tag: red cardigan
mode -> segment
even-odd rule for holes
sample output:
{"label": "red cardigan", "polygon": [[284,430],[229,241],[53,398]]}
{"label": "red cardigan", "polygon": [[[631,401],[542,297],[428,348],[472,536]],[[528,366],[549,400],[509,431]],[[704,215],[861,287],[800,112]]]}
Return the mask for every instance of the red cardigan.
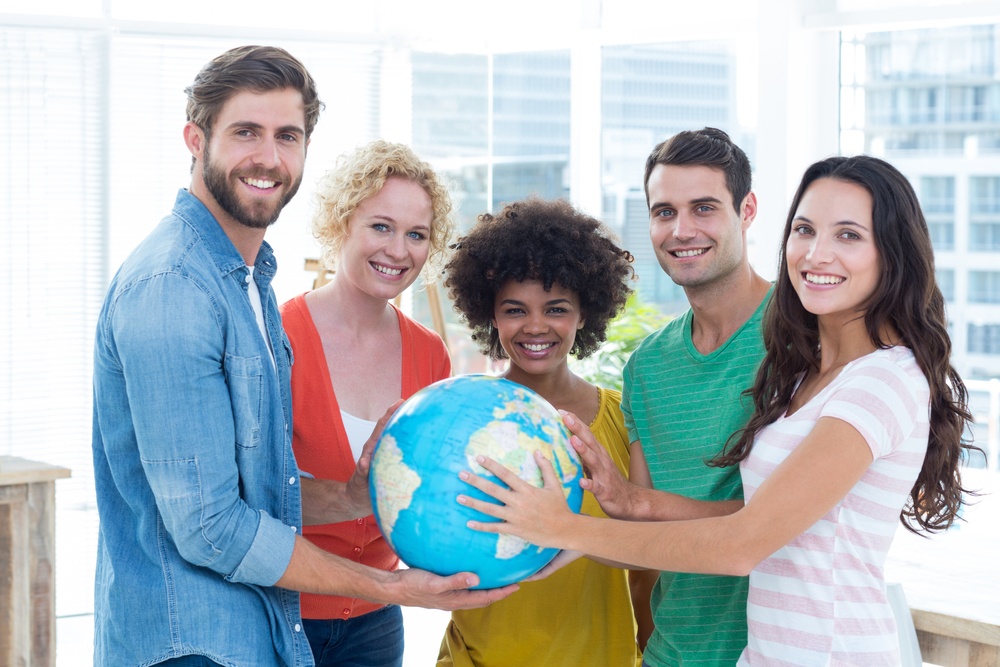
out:
{"label": "red cardigan", "polygon": [[[302,294],[285,303],[281,308],[283,325],[293,348],[294,361],[291,377],[293,412],[293,448],[298,467],[318,478],[346,481],[356,468],[329,374],[321,340]],[[340,523],[303,527],[304,536],[322,549],[353,561],[384,570],[394,570],[399,562],[379,530],[372,515],[365,518]],[[402,398],[407,398],[420,389],[436,381],[450,376],[451,365],[447,350],[439,336],[397,310],[402,344]],[[312,619],[346,619],[379,609],[382,605],[359,599],[303,593],[301,597],[302,617]]]}

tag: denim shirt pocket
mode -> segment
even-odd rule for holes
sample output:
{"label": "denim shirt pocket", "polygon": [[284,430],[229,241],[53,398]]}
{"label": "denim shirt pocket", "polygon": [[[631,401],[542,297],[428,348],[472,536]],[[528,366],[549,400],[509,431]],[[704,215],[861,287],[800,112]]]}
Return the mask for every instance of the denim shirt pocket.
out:
{"label": "denim shirt pocket", "polygon": [[236,442],[237,447],[250,449],[257,447],[260,441],[260,429],[263,394],[263,371],[260,357],[243,357],[230,354],[225,354],[225,372],[231,398]]}

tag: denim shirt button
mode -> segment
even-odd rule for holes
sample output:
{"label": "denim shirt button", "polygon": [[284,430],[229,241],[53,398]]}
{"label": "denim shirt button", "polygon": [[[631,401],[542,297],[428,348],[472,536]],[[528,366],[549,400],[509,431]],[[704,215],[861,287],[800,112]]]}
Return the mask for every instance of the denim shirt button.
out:
{"label": "denim shirt button", "polygon": [[251,275],[247,274],[245,277],[245,283],[249,284],[251,281],[252,280]]}
{"label": "denim shirt button", "polygon": [[290,477],[289,479],[289,483],[290,485],[294,485],[295,483],[295,477]]}
{"label": "denim shirt button", "polygon": [[297,527],[295,526],[290,526],[291,530],[293,533],[297,532]]}
{"label": "denim shirt button", "polygon": [[296,633],[301,632],[301,625],[297,623],[296,623],[293,628]]}

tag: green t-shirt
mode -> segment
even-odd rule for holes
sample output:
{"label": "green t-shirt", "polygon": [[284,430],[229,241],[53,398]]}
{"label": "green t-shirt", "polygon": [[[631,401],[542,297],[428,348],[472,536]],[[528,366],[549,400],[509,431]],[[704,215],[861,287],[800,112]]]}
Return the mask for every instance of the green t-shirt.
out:
{"label": "green t-shirt", "polygon": [[[752,384],[763,355],[762,320],[769,293],[749,320],[720,347],[706,356],[697,351],[691,337],[693,312],[689,311],[643,341],[624,368],[622,407],[631,442],[640,441],[654,488],[704,500],[725,500],[743,498],[738,466],[722,469],[707,466],[705,462],[720,453],[731,434],[744,426],[752,411],[749,398],[741,395]],[[653,667],[734,665],[747,642],[746,609],[748,578],[663,572],[659,578],[650,601],[656,626],[643,658]]]}

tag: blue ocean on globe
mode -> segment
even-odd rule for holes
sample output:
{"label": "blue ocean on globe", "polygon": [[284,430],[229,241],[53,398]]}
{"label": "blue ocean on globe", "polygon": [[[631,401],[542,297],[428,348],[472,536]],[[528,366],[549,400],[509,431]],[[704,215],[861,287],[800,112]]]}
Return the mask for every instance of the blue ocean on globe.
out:
{"label": "blue ocean on globe", "polygon": [[495,520],[456,502],[459,493],[494,501],[457,477],[465,469],[500,482],[475,462],[478,454],[493,458],[537,486],[542,486],[541,473],[532,455],[539,448],[554,465],[572,510],[578,513],[584,494],[578,483],[584,473],[578,456],[569,443],[570,435],[557,411],[537,393],[517,383],[487,375],[466,375],[442,380],[419,391],[401,405],[386,425],[373,454],[370,477],[370,489],[375,517],[390,545],[407,565],[445,575],[468,571],[480,576],[479,588],[492,588],[519,581],[543,568],[557,553],[557,549],[544,549],[516,537],[474,531],[466,526],[467,520],[491,521]]}

